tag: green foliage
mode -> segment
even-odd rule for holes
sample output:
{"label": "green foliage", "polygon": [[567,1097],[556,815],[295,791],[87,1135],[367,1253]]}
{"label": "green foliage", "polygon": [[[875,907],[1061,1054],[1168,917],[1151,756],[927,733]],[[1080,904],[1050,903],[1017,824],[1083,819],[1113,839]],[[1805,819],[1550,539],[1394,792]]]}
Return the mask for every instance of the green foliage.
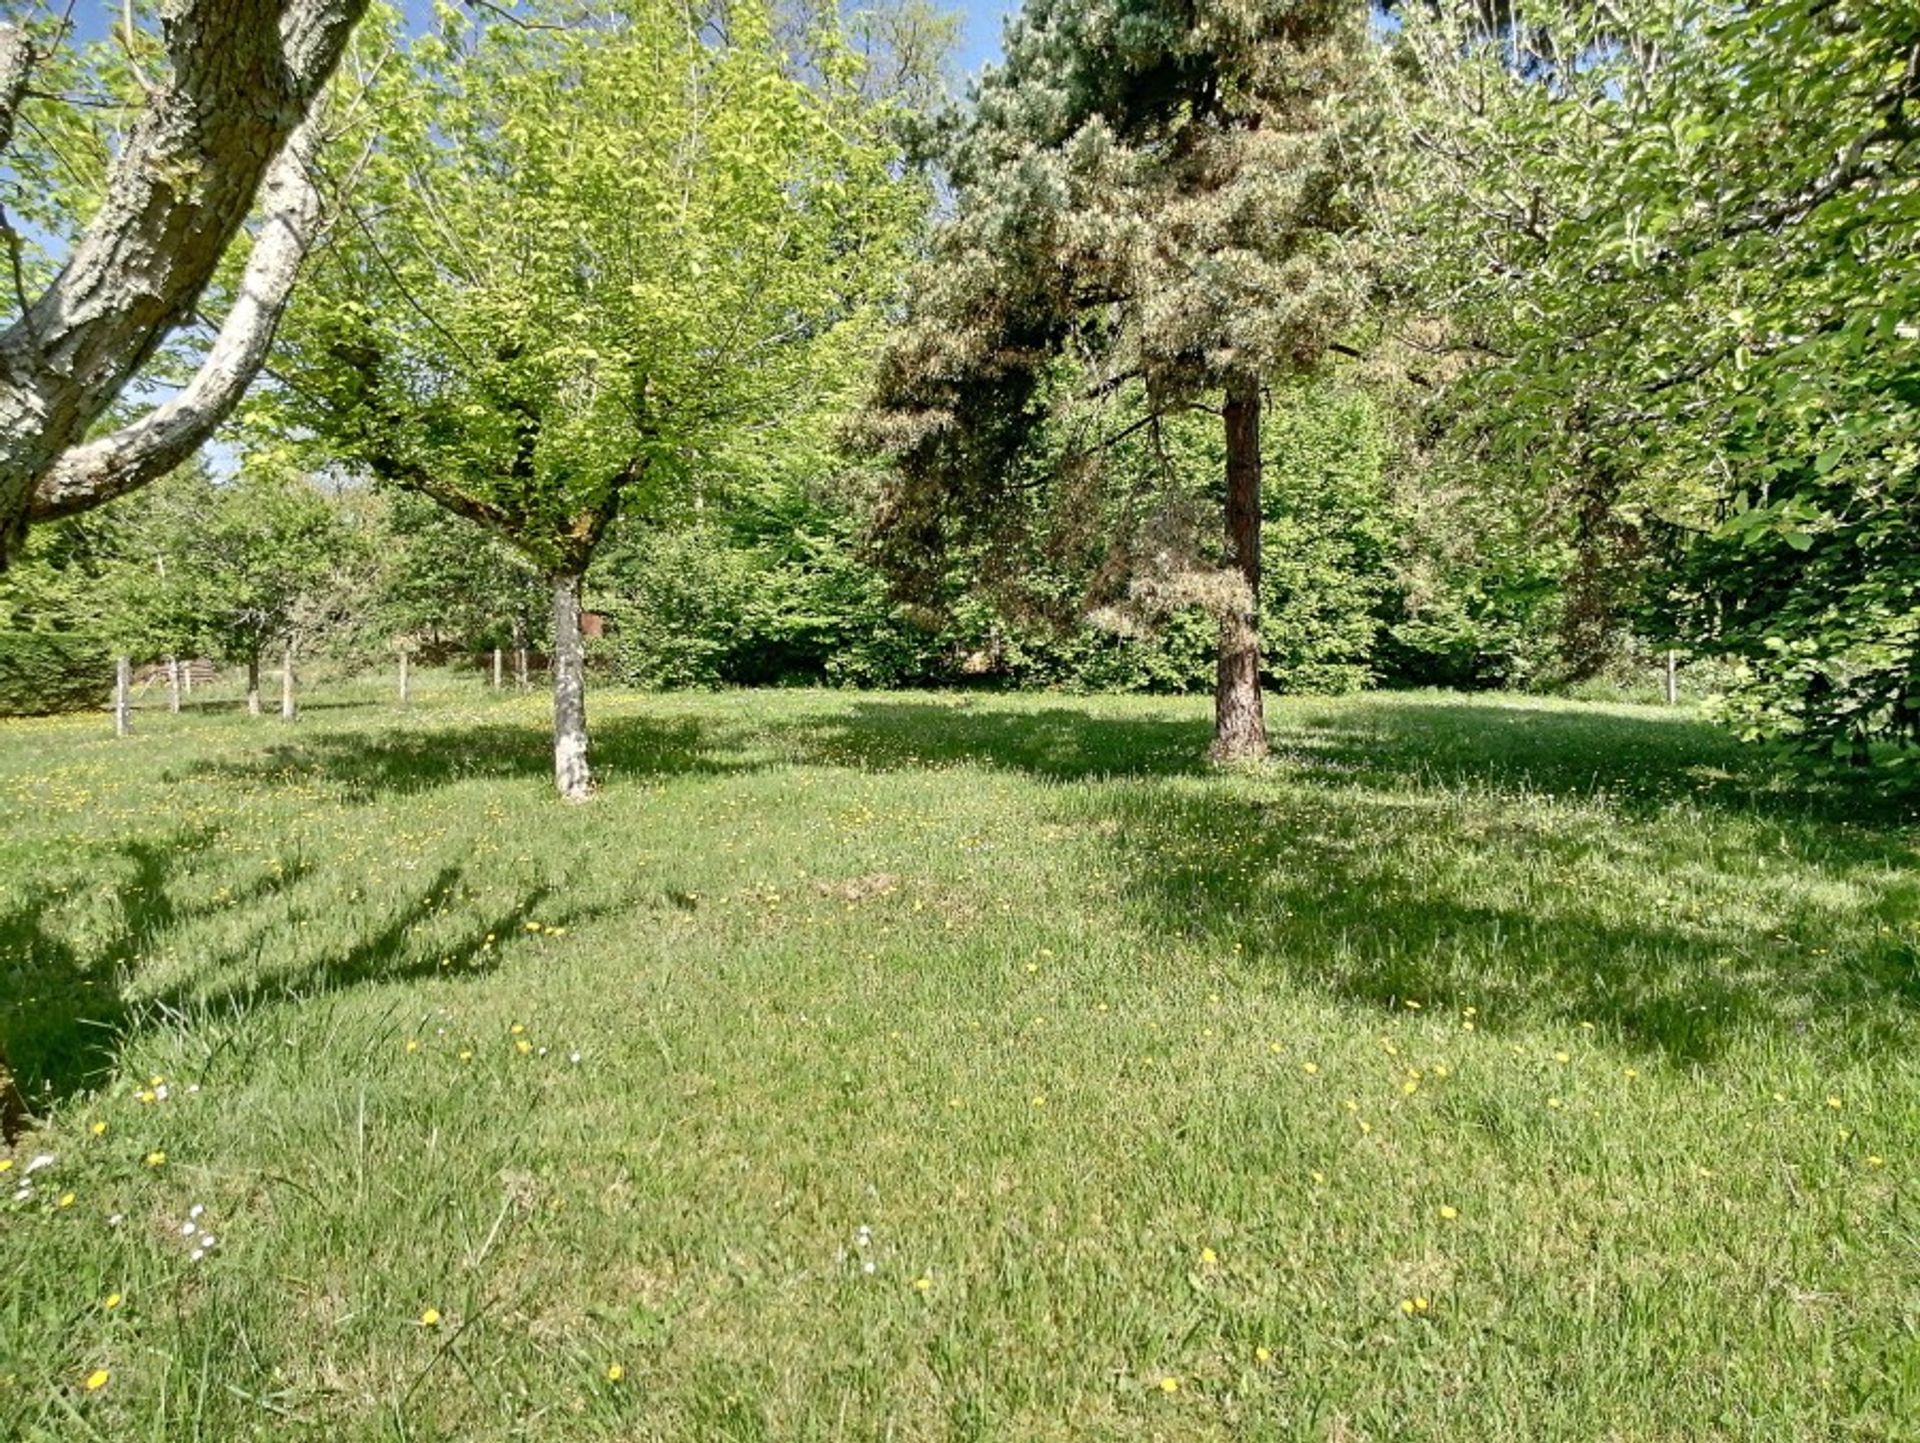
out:
{"label": "green foliage", "polygon": [[1880,738],[1913,741],[1919,599],[1910,566],[1913,476],[1920,461],[1920,333],[1910,321],[1920,303],[1910,256],[1920,147],[1920,17],[1911,6],[1654,0],[1622,5],[1527,4],[1489,33],[1484,10],[1407,6],[1401,31],[1403,192],[1417,200],[1401,257],[1445,316],[1449,340],[1484,359],[1453,392],[1506,469],[1536,474],[1576,512],[1603,511],[1644,541],[1642,626],[1703,656],[1737,658],[1745,668],[1734,707],[1747,731],[1853,752]]}
{"label": "green foliage", "polygon": [[809,81],[787,75],[766,4],[728,6],[724,40],[711,41],[672,0],[586,7],[554,0],[526,15],[446,14],[442,33],[417,41],[375,94],[384,132],[356,192],[365,223],[340,227],[287,331],[296,387],[281,423],[293,436],[308,427],[327,452],[488,526],[546,573],[582,573],[621,506],[670,513],[707,477],[752,469],[770,447],[802,449],[826,426],[821,410],[853,384],[877,316],[875,304],[924,200],[921,186],[899,178],[883,115],[852,88],[861,67],[830,32],[820,35]]}

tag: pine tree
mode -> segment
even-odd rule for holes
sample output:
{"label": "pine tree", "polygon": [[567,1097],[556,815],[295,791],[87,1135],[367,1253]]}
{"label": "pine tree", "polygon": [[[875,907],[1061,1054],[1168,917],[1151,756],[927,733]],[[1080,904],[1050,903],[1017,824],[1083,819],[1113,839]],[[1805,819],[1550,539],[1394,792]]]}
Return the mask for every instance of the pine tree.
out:
{"label": "pine tree", "polygon": [[1367,6],[1354,0],[1093,0],[1032,0],[1007,28],[1005,64],[980,82],[973,115],[951,127],[943,149],[956,200],[918,283],[908,324],[882,364],[873,430],[899,461],[899,483],[887,525],[913,547],[936,553],[1006,502],[1018,464],[1067,390],[1109,395],[1132,388],[1155,417],[1196,406],[1217,407],[1225,429],[1224,548],[1201,595],[1221,617],[1213,755],[1222,760],[1258,757],[1267,750],[1259,682],[1260,432],[1264,387],[1317,366],[1351,315],[1357,290],[1359,215],[1348,194],[1349,152],[1336,109],[1360,76]]}

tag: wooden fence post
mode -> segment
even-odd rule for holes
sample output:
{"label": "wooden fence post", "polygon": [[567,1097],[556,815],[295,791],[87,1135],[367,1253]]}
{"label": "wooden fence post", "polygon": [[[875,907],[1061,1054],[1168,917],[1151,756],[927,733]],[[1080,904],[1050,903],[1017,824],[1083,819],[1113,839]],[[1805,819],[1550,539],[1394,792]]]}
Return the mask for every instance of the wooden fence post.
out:
{"label": "wooden fence post", "polygon": [[492,681],[493,689],[497,691],[501,689],[503,684],[503,653],[501,648],[497,646],[493,649],[492,664]]}
{"label": "wooden fence post", "polygon": [[181,683],[182,665],[177,657],[169,657],[168,664],[169,712],[177,716],[181,709]]}
{"label": "wooden fence post", "polygon": [[116,662],[116,676],[114,710],[116,736],[126,737],[131,729],[131,659],[121,655]]}
{"label": "wooden fence post", "polygon": [[410,697],[409,653],[404,649],[399,652],[399,677],[398,690],[399,700],[402,705],[409,704]]}

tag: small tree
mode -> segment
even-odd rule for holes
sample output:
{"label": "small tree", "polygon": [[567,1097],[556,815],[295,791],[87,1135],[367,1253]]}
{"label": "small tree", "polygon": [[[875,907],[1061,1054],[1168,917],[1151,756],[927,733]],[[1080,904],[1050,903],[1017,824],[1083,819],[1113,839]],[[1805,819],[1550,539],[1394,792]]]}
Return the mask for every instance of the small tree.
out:
{"label": "small tree", "polygon": [[149,574],[140,569],[142,598],[134,604],[147,614],[146,632],[181,638],[246,666],[248,712],[261,713],[260,679],[263,659],[279,646],[288,660],[320,635],[342,625],[341,609],[355,593],[339,583],[356,549],[327,498],[305,480],[258,468],[227,481],[214,481],[201,472],[181,476],[155,492],[156,512],[146,536],[165,564]]}
{"label": "small tree", "polygon": [[326,280],[299,303],[288,349],[294,399],[283,420],[389,484],[424,495],[505,539],[545,575],[551,599],[556,786],[568,800],[590,795],[580,617],[582,577],[623,506],[671,507],[696,479],[726,475],[735,458],[777,444],[854,386],[876,317],[875,294],[894,270],[922,192],[898,179],[879,113],[850,88],[859,67],[843,49],[823,49],[808,82],[791,77],[772,37],[770,6],[729,5],[723,35],[701,34],[672,0],[594,6],[551,0],[517,24],[473,19],[414,46],[414,66],[386,95],[386,143],[365,177],[366,216],[326,252]]}
{"label": "small tree", "polygon": [[937,548],[969,517],[1001,507],[1045,416],[1072,390],[1111,396],[1135,385],[1151,418],[1208,401],[1217,406],[1224,433],[1225,564],[1189,595],[1210,597],[1220,619],[1214,754],[1223,760],[1264,754],[1259,626],[1262,402],[1267,382],[1314,366],[1348,317],[1354,288],[1341,241],[1358,223],[1341,187],[1345,164],[1331,108],[1355,75],[1365,8],[1348,0],[1239,0],[1200,6],[1178,0],[1031,0],[1008,30],[1006,63],[982,81],[973,115],[958,127],[947,153],[959,203],[918,283],[912,322],[890,351],[881,377],[878,434],[899,456],[903,479],[893,521],[920,547]]}

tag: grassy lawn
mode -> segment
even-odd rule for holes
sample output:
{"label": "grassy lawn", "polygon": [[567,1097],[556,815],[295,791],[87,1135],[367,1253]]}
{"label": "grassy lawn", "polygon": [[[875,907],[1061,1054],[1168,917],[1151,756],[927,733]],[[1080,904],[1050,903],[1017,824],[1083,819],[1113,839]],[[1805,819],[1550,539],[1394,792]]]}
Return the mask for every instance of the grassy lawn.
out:
{"label": "grassy lawn", "polygon": [[1913,834],[1896,811],[1791,790],[1699,721],[1650,709],[1424,696],[1274,704],[1277,760],[1255,773],[1209,773],[1205,701],[794,693],[592,699],[603,797],[575,810],[550,800],[543,703],[435,679],[409,712],[369,696],[311,705],[297,726],[227,714],[153,715],[117,744],[100,717],[0,724],[0,1034],[50,1122],[0,1173],[0,1439],[951,1439],[1704,1440],[1915,1438],[1920,1424],[1920,883]]}

